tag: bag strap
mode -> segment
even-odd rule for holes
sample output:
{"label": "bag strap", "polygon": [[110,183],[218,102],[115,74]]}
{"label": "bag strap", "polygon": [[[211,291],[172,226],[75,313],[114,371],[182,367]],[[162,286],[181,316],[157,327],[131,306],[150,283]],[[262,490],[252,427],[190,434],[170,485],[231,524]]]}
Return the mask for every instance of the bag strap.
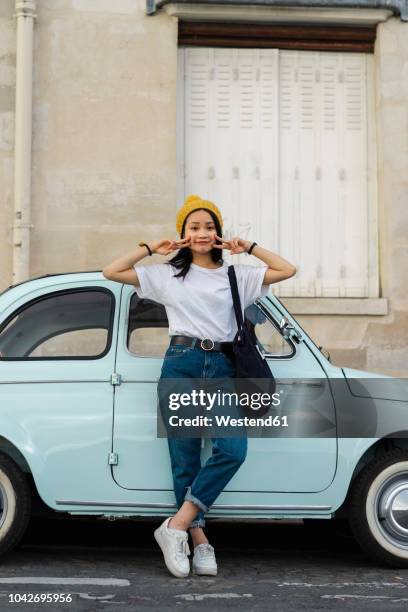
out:
{"label": "bag strap", "polygon": [[237,281],[235,270],[233,265],[228,265],[228,273],[233,301],[233,303],[237,324],[239,331],[243,326],[243,320],[241,304],[238,290]]}

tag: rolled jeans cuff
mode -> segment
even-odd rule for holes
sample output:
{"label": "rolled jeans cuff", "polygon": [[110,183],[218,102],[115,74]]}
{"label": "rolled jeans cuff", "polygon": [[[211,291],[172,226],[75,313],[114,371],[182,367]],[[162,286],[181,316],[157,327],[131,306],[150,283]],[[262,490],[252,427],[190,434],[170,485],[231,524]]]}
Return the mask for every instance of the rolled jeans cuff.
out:
{"label": "rolled jeans cuff", "polygon": [[199,500],[195,496],[191,494],[191,487],[189,486],[186,493],[184,500],[186,501],[190,501],[197,505],[203,512],[208,512],[209,508]]}

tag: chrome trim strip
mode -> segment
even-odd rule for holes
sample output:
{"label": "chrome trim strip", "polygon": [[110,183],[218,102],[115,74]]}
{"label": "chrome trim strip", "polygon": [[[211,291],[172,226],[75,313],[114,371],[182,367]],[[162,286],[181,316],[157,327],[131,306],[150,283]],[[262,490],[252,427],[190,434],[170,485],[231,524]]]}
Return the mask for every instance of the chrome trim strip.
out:
{"label": "chrome trim strip", "polygon": [[[18,380],[17,378],[13,380],[4,381],[2,380],[0,384],[37,384],[50,383],[54,384],[69,383],[96,383],[98,382],[111,384],[111,381],[108,379],[91,379],[87,380],[81,379],[60,379],[62,378],[57,379],[45,380],[47,379],[41,380]],[[7,363],[11,363],[10,361]]]}
{"label": "chrome trim strip", "polygon": [[[229,504],[213,504],[210,509],[256,510],[262,510],[267,511],[271,510],[276,511],[329,511],[333,507],[326,505],[264,505],[253,504],[249,505]],[[101,502],[87,501],[61,500],[56,500],[57,505],[91,506],[124,507],[147,508],[176,508],[176,504],[154,503]]]}
{"label": "chrome trim strip", "polygon": [[315,505],[306,506],[298,505],[259,505],[255,504],[251,505],[243,505],[233,504],[229,505],[225,504],[215,504],[210,508],[219,509],[232,509],[253,510],[251,509],[270,511],[268,510],[279,511],[307,511],[311,510],[322,511],[331,510],[331,506]]}
{"label": "chrome trim strip", "polygon": [[110,507],[136,507],[159,508],[176,508],[176,504],[150,503],[142,503],[144,504],[134,503],[104,502],[84,501],[62,500],[56,500],[57,505],[91,506]]}

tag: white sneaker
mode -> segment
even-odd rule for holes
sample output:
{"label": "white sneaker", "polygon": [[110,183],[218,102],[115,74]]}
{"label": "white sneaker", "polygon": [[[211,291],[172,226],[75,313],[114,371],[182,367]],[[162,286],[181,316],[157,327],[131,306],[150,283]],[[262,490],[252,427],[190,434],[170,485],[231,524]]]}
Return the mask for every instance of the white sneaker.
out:
{"label": "white sneaker", "polygon": [[214,548],[208,543],[203,543],[194,548],[193,565],[193,573],[200,575],[217,575],[217,565],[215,557]]}
{"label": "white sneaker", "polygon": [[187,531],[169,528],[168,523],[172,517],[168,517],[154,532],[154,536],[163,553],[165,563],[168,569],[174,576],[183,578],[188,576],[190,571],[190,565],[188,557],[190,550],[188,544],[188,535]]}

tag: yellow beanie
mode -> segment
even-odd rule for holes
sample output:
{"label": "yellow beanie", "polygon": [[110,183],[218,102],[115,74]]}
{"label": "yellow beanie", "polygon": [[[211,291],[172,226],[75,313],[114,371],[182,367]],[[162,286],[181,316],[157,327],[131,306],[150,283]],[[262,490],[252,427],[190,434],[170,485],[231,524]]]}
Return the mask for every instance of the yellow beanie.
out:
{"label": "yellow beanie", "polygon": [[189,214],[193,211],[198,209],[205,208],[210,210],[216,214],[222,228],[223,223],[221,213],[217,206],[213,202],[206,200],[201,199],[199,195],[189,195],[185,200],[184,204],[179,210],[177,214],[176,221],[176,230],[181,237],[181,233],[184,221]]}

